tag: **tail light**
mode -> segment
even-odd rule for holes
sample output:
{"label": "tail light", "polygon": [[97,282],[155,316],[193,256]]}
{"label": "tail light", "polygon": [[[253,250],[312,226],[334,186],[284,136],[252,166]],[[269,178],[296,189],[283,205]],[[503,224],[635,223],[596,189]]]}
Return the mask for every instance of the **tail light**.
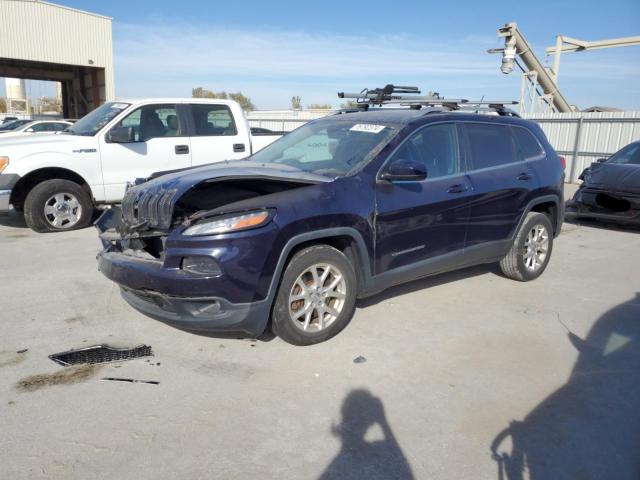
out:
{"label": "tail light", "polygon": [[563,156],[559,156],[559,157],[563,170],[566,170],[566,163],[567,165],[566,158]]}

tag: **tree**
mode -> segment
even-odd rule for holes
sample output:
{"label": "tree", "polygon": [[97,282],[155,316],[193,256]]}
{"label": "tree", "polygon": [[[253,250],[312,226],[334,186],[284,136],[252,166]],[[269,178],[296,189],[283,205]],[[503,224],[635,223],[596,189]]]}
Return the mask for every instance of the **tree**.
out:
{"label": "tree", "polygon": [[302,108],[301,101],[301,97],[299,96],[293,96],[291,99],[291,106],[293,110],[301,110]]}
{"label": "tree", "polygon": [[214,92],[201,87],[192,88],[192,98],[206,98],[229,99],[236,101],[240,105],[243,110],[247,111],[254,110],[255,106],[249,97],[247,97],[240,92],[232,93],[227,93],[226,91]]}
{"label": "tree", "polygon": [[0,113],[6,113],[7,111],[7,105],[6,100],[4,97],[0,97]]}
{"label": "tree", "polygon": [[255,106],[249,97],[247,97],[240,92],[236,92],[238,93],[233,93],[229,94],[229,98],[239,103],[243,110],[248,111],[255,110]]}
{"label": "tree", "polygon": [[341,104],[340,107],[342,109],[353,109],[358,108],[358,106],[357,102],[353,100],[350,100],[346,102]]}
{"label": "tree", "polygon": [[310,104],[309,106],[308,104],[308,109],[327,110],[333,109],[331,108],[333,107],[329,104]]}

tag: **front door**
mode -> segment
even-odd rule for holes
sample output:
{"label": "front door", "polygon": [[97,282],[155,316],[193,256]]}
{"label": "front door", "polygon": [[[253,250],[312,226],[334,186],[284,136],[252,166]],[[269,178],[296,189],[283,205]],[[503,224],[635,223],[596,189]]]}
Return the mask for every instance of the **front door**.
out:
{"label": "front door", "polygon": [[175,104],[156,104],[143,106],[135,110],[112,128],[132,128],[133,137],[129,143],[110,143],[108,131],[101,140],[100,150],[106,198],[107,201],[119,201],[123,197],[127,182],[131,182],[138,178],[145,178],[155,172],[191,167],[190,138],[186,134],[184,114],[182,109],[177,108]]}
{"label": "front door", "polygon": [[469,198],[471,194],[469,182],[461,171],[457,129],[455,123],[442,123],[429,125],[412,134],[392,155],[386,166],[399,159],[411,160],[424,163],[428,177],[422,181],[407,181],[391,182],[379,180],[376,187],[377,214],[376,219],[376,274],[383,274],[395,271],[406,271],[411,276],[419,276],[433,268],[438,269],[438,259],[449,258],[454,262],[461,261],[465,242],[466,226],[469,214]]}

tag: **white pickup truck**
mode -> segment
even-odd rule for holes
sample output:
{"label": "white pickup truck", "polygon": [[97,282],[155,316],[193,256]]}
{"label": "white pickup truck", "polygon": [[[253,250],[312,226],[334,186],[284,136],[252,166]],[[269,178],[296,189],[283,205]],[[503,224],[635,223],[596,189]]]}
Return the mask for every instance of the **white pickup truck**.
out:
{"label": "white pickup truck", "polygon": [[127,182],[150,176],[154,172],[179,169],[204,164],[247,157],[277,139],[280,135],[260,134],[253,137],[241,107],[235,101],[214,99],[155,99],[119,100],[103,104],[63,132],[31,138],[0,138],[0,213],[8,211],[11,204],[15,210],[24,212],[27,225],[37,232],[65,231],[86,226],[91,222],[95,206],[120,202],[124,194]]}

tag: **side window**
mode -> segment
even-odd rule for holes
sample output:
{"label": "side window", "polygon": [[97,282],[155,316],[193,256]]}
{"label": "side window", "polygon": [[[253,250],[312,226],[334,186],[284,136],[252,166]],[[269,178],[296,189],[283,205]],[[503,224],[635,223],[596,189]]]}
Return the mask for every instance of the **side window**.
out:
{"label": "side window", "polygon": [[237,135],[237,130],[233,115],[230,109],[227,105],[203,104],[190,104],[195,125],[195,136],[233,136]]}
{"label": "side window", "polygon": [[606,163],[627,164],[631,164],[640,165],[640,144],[634,144],[636,145],[631,145],[625,148],[610,158]]}
{"label": "side window", "polygon": [[37,123],[30,128],[32,128],[34,132],[43,132],[52,131],[52,129],[48,126],[51,124],[47,123]]}
{"label": "side window", "polygon": [[516,149],[519,160],[527,160],[544,156],[544,152],[540,144],[530,131],[521,127],[512,127],[512,132],[514,136]]}
{"label": "side window", "polygon": [[471,155],[472,169],[480,169],[499,166],[517,161],[514,154],[512,140],[509,127],[505,125],[496,125],[477,123],[466,123],[465,129],[468,140]]}
{"label": "side window", "polygon": [[55,124],[51,124],[53,132],[54,131],[62,131],[68,127],[70,125],[67,125],[63,123],[53,123]]}
{"label": "side window", "polygon": [[456,128],[454,124],[448,123],[428,126],[412,134],[394,155],[392,161],[402,158],[425,164],[428,179],[441,177],[458,173],[459,169]]}
{"label": "side window", "polygon": [[153,138],[164,137],[173,137],[183,135],[183,127],[180,122],[175,105],[148,105],[137,109],[117,124],[116,127],[132,128],[134,133],[134,141],[139,142],[144,142]]}

